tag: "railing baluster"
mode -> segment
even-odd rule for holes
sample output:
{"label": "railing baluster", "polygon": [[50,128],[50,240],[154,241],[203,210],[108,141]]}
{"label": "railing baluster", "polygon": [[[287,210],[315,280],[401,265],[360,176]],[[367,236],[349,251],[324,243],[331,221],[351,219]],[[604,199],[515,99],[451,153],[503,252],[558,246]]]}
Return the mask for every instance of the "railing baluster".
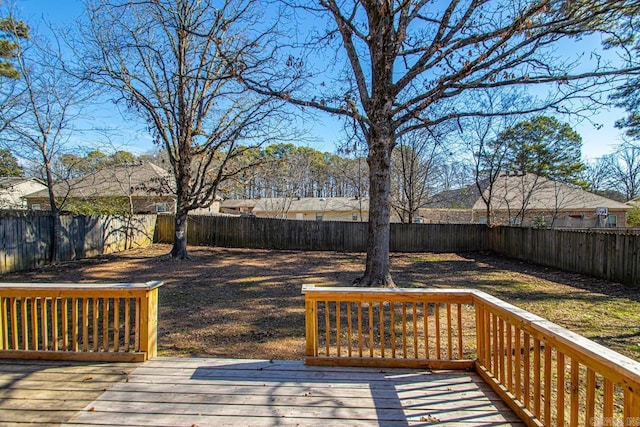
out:
{"label": "railing baluster", "polygon": [[406,306],[406,302],[402,302],[402,334],[403,354],[403,358],[407,359],[407,318],[406,313],[407,315]]}
{"label": "railing baluster", "polygon": [[23,296],[20,300],[21,319],[22,337],[22,350],[29,350],[29,321],[27,303],[28,298]]}
{"label": "railing baluster", "polygon": [[62,330],[63,340],[62,344],[63,346],[63,350],[68,351],[69,349],[69,303],[69,299],[63,296],[62,301]]}
{"label": "railing baluster", "polygon": [[130,315],[131,313],[131,299],[126,297],[125,302],[125,319],[124,342],[124,352],[129,352],[131,336],[130,332],[131,328],[130,329],[131,319]]}
{"label": "railing baluster", "polygon": [[109,351],[109,320],[110,302],[110,298],[103,298],[103,312],[102,333],[103,351]]}
{"label": "railing baluster", "polygon": [[359,357],[363,357],[363,339],[362,316],[362,301],[358,301],[357,304],[357,311],[358,333],[358,351]]}
{"label": "railing baluster", "polygon": [[373,308],[374,306],[372,301],[369,301],[368,308],[368,314],[369,322],[368,326],[369,330],[369,349],[370,357],[374,357],[374,335],[373,337],[374,331],[373,321],[374,317]]}
{"label": "railing baluster", "polygon": [[428,318],[429,320],[428,311],[428,307],[429,305],[426,299],[423,303],[423,324],[424,336],[425,358],[430,359],[429,340],[429,333]]}
{"label": "railing baluster", "polygon": [[533,383],[534,393],[534,414],[539,420],[541,417],[541,350],[540,341],[534,337],[534,347],[533,351],[534,357],[534,364],[533,369],[534,379]]}
{"label": "railing baluster", "polygon": [[436,360],[441,360],[441,343],[440,339],[441,335],[440,324],[440,314],[439,310],[440,302],[436,302],[434,305],[435,332]]}
{"label": "railing baluster", "polygon": [[509,391],[513,392],[513,342],[512,327],[511,323],[506,323],[506,363],[507,373],[506,371],[507,379],[506,386]]}
{"label": "railing baluster", "polygon": [[497,315],[493,314],[491,316],[492,320],[491,324],[492,332],[492,347],[493,363],[493,367],[494,371],[499,371],[499,338],[498,333],[499,335],[498,324],[498,319]]}
{"label": "railing baluster", "polygon": [[499,318],[498,327],[498,332],[499,336],[498,338],[499,372],[499,379],[502,384],[505,384],[505,358],[504,351],[505,353],[504,330],[504,320],[501,318]]}
{"label": "railing baluster", "polygon": [[99,350],[99,342],[100,344],[99,335],[99,298],[91,298],[92,306],[92,311],[93,335],[92,339],[93,343],[93,351],[96,352]]}
{"label": "railing baluster", "polygon": [[587,367],[586,376],[586,416],[586,423],[592,423],[595,419],[595,410],[596,388],[596,381],[595,372],[591,369]]}
{"label": "railing baluster", "polygon": [[525,332],[523,335],[523,349],[524,353],[523,364],[523,370],[524,380],[523,384],[524,388],[524,404],[527,409],[531,409],[530,394],[530,378],[531,374],[530,357],[530,336]]}
{"label": "railing baluster", "polygon": [[613,418],[614,402],[614,385],[610,379],[604,378],[603,397],[603,418],[608,420]]}
{"label": "railing baluster", "polygon": [[113,323],[113,352],[119,352],[120,330],[120,298],[114,298]]}
{"label": "railing baluster", "polygon": [[[134,351],[139,352],[141,347],[141,327],[140,323],[141,319],[141,308],[142,298],[135,298],[135,317],[134,340]],[[315,328],[314,339],[315,343],[314,347],[316,350],[315,354],[317,357],[317,353],[319,350],[319,336],[317,326],[317,322],[314,322]],[[314,310],[317,314],[317,301],[314,301]]]}
{"label": "railing baluster", "polygon": [[330,314],[329,301],[325,299],[324,303],[325,313],[325,354],[326,356],[330,356]]}
{"label": "railing baluster", "polygon": [[556,403],[557,421],[557,426],[564,426],[565,422],[565,358],[564,354],[558,351],[557,354],[557,381],[556,385],[557,391]]}
{"label": "railing baluster", "polygon": [[48,345],[48,332],[47,309],[47,300],[46,296],[41,298],[40,313],[41,337],[41,344],[43,350],[47,350],[49,346]]}
{"label": "railing baluster", "polygon": [[515,362],[515,396],[517,400],[521,401],[523,397],[522,390],[523,377],[522,360],[522,354],[523,346],[521,342],[521,330],[516,327],[514,332],[515,344],[514,342]]}
{"label": "railing baluster", "polygon": [[83,351],[88,351],[89,337],[89,315],[88,298],[81,298],[82,314],[82,334],[83,338],[82,347]]}
{"label": "railing baluster", "polygon": [[384,302],[381,301],[379,304],[379,321],[380,329],[379,327],[380,337],[380,343],[381,357],[385,358],[385,344],[384,321]]}
{"label": "railing baluster", "polygon": [[414,358],[417,359],[419,358],[418,339],[419,333],[418,329],[417,308],[417,303],[415,300],[412,304],[412,311],[413,333],[413,346]]}
{"label": "railing baluster", "polygon": [[347,317],[348,335],[347,333],[348,339],[347,337],[348,351],[348,357],[352,357],[352,318],[351,303],[352,302],[348,301],[346,303]]}
{"label": "railing baluster", "polygon": [[640,395],[636,394],[630,390],[626,389],[624,392],[623,403],[624,407],[623,412],[623,416],[626,426],[631,426],[635,427],[640,425]]}
{"label": "railing baluster", "polygon": [[3,350],[8,348],[8,326],[7,324],[8,320],[7,305],[7,301],[6,303],[7,298],[0,297],[0,333],[1,335],[0,340],[0,344]]}
{"label": "railing baluster", "polygon": [[11,297],[9,304],[10,308],[11,328],[11,348],[15,350],[19,349],[19,333],[18,324],[17,305],[17,301],[15,297]]}
{"label": "railing baluster", "polygon": [[[74,297],[72,300],[72,351],[77,352],[79,347],[78,346],[79,323],[78,320],[78,299]],[[35,300],[34,303],[35,305]]]}
{"label": "railing baluster", "polygon": [[335,307],[336,329],[336,338],[337,356],[340,357],[341,355],[341,301],[336,299],[335,303]]}
{"label": "railing baluster", "polygon": [[51,324],[52,346],[53,351],[58,351],[59,347],[58,338],[58,298],[54,296],[51,299]]}
{"label": "railing baluster", "polygon": [[447,356],[448,360],[452,360],[453,357],[452,352],[453,348],[452,339],[452,324],[451,303],[447,302],[446,306],[447,328]]}
{"label": "railing baluster", "polygon": [[544,364],[544,421],[547,426],[551,425],[551,406],[552,376],[552,351],[551,347],[549,343],[545,343]]}
{"label": "railing baluster", "polygon": [[394,358],[396,357],[396,342],[395,319],[395,306],[393,301],[389,301],[390,313],[390,328],[389,326],[390,334],[390,339],[391,357]]}
{"label": "railing baluster", "polygon": [[571,380],[570,403],[570,427],[577,427],[579,419],[578,420],[579,410],[579,365],[577,361],[572,357],[570,366],[571,372]]}
{"label": "railing baluster", "polygon": [[464,355],[463,341],[462,308],[462,304],[458,302],[457,307],[457,328],[458,350],[458,359],[463,361]]}

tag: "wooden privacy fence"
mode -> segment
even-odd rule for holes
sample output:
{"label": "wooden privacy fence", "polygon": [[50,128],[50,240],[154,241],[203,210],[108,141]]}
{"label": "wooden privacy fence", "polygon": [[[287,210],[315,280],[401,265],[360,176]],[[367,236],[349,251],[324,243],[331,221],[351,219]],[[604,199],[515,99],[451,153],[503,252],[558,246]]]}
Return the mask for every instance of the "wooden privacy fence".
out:
{"label": "wooden privacy fence", "polygon": [[[187,240],[190,245],[210,245],[226,247],[261,248],[291,250],[326,250],[360,252],[366,251],[367,237],[367,223],[355,222],[288,220],[248,217],[214,216],[193,216],[188,217]],[[485,250],[487,227],[473,224],[395,224],[391,225],[390,248],[393,252],[445,251],[460,252]],[[157,222],[155,242],[172,243],[174,238],[174,223],[175,219],[173,215],[160,215]]]}
{"label": "wooden privacy fence", "polygon": [[500,254],[546,266],[553,267],[598,278],[634,286],[640,285],[640,235],[634,230],[628,231],[566,230],[543,230],[514,227],[496,227],[488,233],[488,248]]}
{"label": "wooden privacy fence", "polygon": [[[391,225],[390,250],[396,252],[474,252],[488,250],[507,256],[539,264],[634,286],[640,285],[640,234],[635,230],[549,230],[515,227],[500,227],[490,228],[480,224],[395,224]],[[188,243],[193,245],[300,250],[366,251],[367,223],[357,222],[308,221],[224,216],[190,216],[188,226]],[[155,238],[157,242],[173,243],[174,217],[170,215],[158,216]]]}
{"label": "wooden privacy fence", "polygon": [[163,283],[159,281],[143,283],[97,284],[4,283],[0,284],[0,358],[135,362],[149,359],[157,355],[157,290]]}
{"label": "wooden privacy fence", "polygon": [[[137,215],[130,217],[105,216],[101,217],[61,216],[61,239],[59,249],[60,262],[111,253],[134,247],[152,244],[156,219],[156,215]],[[39,267],[48,264],[51,248],[51,234],[52,220],[50,216],[38,215],[0,217],[0,273],[7,273]]]}
{"label": "wooden privacy fence", "polygon": [[377,289],[304,286],[301,290],[305,297],[306,317],[306,363],[316,365],[446,368],[451,369],[474,368],[528,426],[622,425],[640,426],[640,363],[630,359],[552,323],[480,291],[464,290]]}

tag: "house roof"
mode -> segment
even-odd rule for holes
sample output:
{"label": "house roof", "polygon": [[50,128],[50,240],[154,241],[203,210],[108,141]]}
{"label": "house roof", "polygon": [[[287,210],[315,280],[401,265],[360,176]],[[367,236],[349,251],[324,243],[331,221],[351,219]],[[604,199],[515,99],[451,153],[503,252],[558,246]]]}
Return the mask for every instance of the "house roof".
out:
{"label": "house roof", "polygon": [[[141,163],[117,165],[103,168],[93,173],[62,183],[54,184],[54,192],[58,195],[82,198],[124,196],[161,196],[174,195],[170,188],[171,181],[169,173],[165,170],[149,162],[139,162]],[[30,196],[35,198],[46,197],[46,189]]]}
{"label": "house roof", "polygon": [[[553,210],[594,210],[598,207],[605,207],[615,210],[629,210],[630,206],[581,189],[576,187],[558,182],[530,173],[523,174],[505,174],[499,177],[493,186],[491,197],[492,206],[494,210],[519,210],[524,206],[529,210]],[[473,210],[485,210],[486,206],[482,198],[479,198],[473,206]],[[484,191],[485,198],[489,198],[489,188]]]}
{"label": "house roof", "polygon": [[328,198],[306,198],[271,198],[249,199],[234,199],[224,200],[221,204],[221,208],[253,208],[254,213],[263,212],[315,212],[368,211],[369,207],[369,198],[363,198],[334,197]]}
{"label": "house roof", "polygon": [[462,188],[454,190],[447,190],[433,195],[429,200],[422,208],[437,209],[470,209],[478,199],[481,196],[475,183]]}
{"label": "house roof", "polygon": [[43,185],[45,184],[42,181],[36,178],[15,177],[11,176],[0,176],[0,189],[11,188],[21,184],[31,182]]}

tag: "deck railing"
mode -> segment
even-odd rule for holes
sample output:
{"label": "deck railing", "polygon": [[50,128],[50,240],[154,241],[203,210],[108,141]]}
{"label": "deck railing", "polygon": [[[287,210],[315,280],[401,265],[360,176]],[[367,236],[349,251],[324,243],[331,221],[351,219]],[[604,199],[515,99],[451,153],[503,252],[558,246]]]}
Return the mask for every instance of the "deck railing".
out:
{"label": "deck railing", "polygon": [[143,283],[91,284],[9,283],[0,283],[0,358],[105,361],[145,361],[157,355],[157,290],[163,283],[159,281]]}
{"label": "deck railing", "polygon": [[306,363],[352,366],[412,367],[459,369],[473,367],[528,426],[640,426],[640,363],[532,314],[482,292],[473,290],[437,290],[316,287],[307,284],[302,289],[306,304]]}

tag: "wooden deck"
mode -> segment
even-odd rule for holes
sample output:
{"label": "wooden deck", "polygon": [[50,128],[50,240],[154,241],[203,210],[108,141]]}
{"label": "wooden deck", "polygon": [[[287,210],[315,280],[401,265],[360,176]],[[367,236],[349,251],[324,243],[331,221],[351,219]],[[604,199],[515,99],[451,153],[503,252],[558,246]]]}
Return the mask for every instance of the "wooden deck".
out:
{"label": "wooden deck", "polygon": [[397,426],[442,425],[473,426],[522,425],[519,420],[476,374],[457,371],[432,372],[402,369],[309,367],[298,361],[270,361],[230,359],[160,358],[140,364],[4,361],[0,362],[0,426],[35,425],[200,426]]}

